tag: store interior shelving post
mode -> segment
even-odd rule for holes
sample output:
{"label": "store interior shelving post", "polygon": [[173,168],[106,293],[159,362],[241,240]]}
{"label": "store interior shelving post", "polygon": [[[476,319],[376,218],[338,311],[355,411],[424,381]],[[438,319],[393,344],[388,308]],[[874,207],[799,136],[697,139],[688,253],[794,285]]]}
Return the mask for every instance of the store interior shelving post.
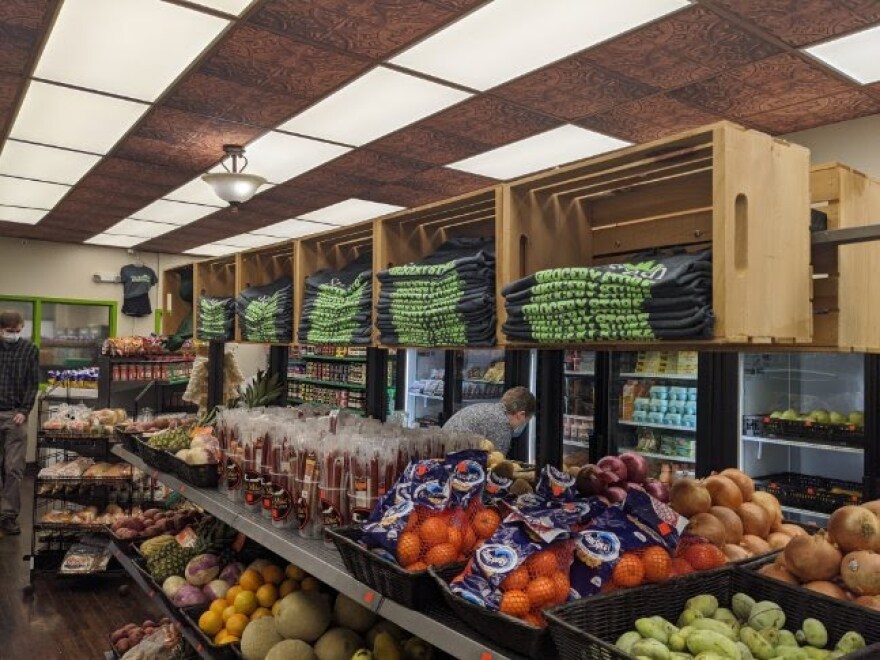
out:
{"label": "store interior shelving post", "polygon": [[[252,286],[263,286],[273,283],[286,275],[293,283],[295,279],[295,243],[291,241],[285,241],[268,246],[257,248],[239,253],[235,271],[236,282],[235,289],[236,296],[246,289]],[[236,342],[247,343],[242,334],[241,323],[236,322]],[[290,327],[290,334],[291,341],[295,335],[295,327]],[[296,317],[294,313],[292,324],[294,326]]]}

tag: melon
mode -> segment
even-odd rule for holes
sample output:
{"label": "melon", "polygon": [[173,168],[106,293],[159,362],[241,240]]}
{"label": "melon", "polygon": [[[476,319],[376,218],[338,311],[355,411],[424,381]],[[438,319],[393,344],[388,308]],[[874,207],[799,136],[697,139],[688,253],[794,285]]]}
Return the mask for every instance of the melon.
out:
{"label": "melon", "polygon": [[348,628],[358,633],[365,633],[376,624],[379,619],[378,615],[364,607],[352,599],[340,593],[336,599],[334,607],[334,620],[337,625],[343,627]]}
{"label": "melon", "polygon": [[245,628],[241,640],[241,651],[245,660],[265,660],[271,649],[283,639],[277,631],[274,619],[268,616],[252,620]]}
{"label": "melon", "polygon": [[364,645],[364,640],[355,632],[347,628],[337,627],[329,630],[320,637],[313,647],[318,660],[348,660]]}
{"label": "melon", "polygon": [[329,627],[331,620],[331,613],[329,604],[322,594],[312,591],[296,591],[286,596],[282,599],[274,618],[277,629],[281,636],[287,639],[297,639],[311,643],[316,641]]}
{"label": "melon", "polygon": [[310,645],[300,640],[287,639],[275,644],[266,656],[264,660],[319,660]]}

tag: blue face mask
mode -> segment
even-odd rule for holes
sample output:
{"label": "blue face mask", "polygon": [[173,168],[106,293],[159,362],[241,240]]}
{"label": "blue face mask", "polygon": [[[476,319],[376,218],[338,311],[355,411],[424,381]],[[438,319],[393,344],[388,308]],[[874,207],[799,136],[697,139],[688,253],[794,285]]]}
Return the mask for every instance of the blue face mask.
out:
{"label": "blue face mask", "polygon": [[528,419],[521,424],[513,429],[512,434],[513,437],[517,437],[525,431],[529,424],[530,420]]}

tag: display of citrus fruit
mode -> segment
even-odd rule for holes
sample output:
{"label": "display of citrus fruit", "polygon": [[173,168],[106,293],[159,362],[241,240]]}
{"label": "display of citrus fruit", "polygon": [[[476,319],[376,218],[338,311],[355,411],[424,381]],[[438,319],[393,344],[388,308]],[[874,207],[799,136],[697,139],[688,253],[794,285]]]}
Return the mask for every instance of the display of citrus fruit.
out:
{"label": "display of citrus fruit", "polygon": [[243,591],[243,587],[239,585],[234,585],[227,590],[225,597],[226,600],[229,605],[233,604],[236,596],[242,591]]}
{"label": "display of citrus fruit", "polygon": [[279,596],[278,588],[274,584],[268,583],[261,586],[256,592],[256,599],[260,607],[269,608],[278,600]]}
{"label": "display of citrus fruit", "polygon": [[558,562],[557,555],[551,550],[542,550],[530,556],[525,565],[529,573],[532,578],[541,577],[549,577],[558,571]]}
{"label": "display of citrus fruit", "polygon": [[407,566],[419,559],[421,552],[421,540],[416,532],[403,532],[398,540],[397,553],[398,562],[403,566]]}
{"label": "display of citrus fruit", "polygon": [[416,572],[427,570],[428,566],[424,561],[418,561],[413,563],[404,567],[409,571]]}
{"label": "display of citrus fruit", "polygon": [[243,590],[251,591],[255,592],[259,587],[263,585],[264,581],[261,573],[256,570],[248,568],[242,573],[239,579],[239,584]]}
{"label": "display of citrus fruit", "polygon": [[235,609],[233,605],[228,605],[224,610],[221,616],[225,624],[229,619],[236,613]]}
{"label": "display of citrus fruit", "polygon": [[258,607],[253,613],[250,618],[251,621],[253,621],[266,616],[273,616],[271,610],[265,607]]}
{"label": "display of citrus fruit", "polygon": [[283,601],[283,599],[280,599],[272,606],[271,611],[272,615],[275,616],[277,615]]}
{"label": "display of citrus fruit", "polygon": [[612,572],[612,580],[614,584],[620,587],[634,587],[642,584],[645,577],[645,571],[644,566],[640,558],[634,554],[628,553],[620,557]]}
{"label": "display of citrus fruit", "polygon": [[270,564],[262,569],[260,572],[264,583],[269,583],[278,585],[285,579],[285,575],[281,568],[276,565]]}
{"label": "display of citrus fruit", "polygon": [[570,581],[568,576],[565,572],[558,571],[551,576],[554,586],[554,603],[561,604],[567,601],[570,595]]}
{"label": "display of citrus fruit", "polygon": [[484,509],[475,514],[471,524],[477,536],[482,539],[487,539],[491,537],[501,523],[500,515],[492,509]]}
{"label": "display of citrus fruit", "polygon": [[299,581],[303,580],[307,575],[302,569],[297,566],[293,564],[288,564],[285,570],[285,576],[290,579],[294,580]]}
{"label": "display of citrus fruit", "polygon": [[224,622],[221,615],[209,609],[202,613],[198,621],[198,625],[201,630],[208,635],[214,636],[224,628]]}
{"label": "display of citrus fruit", "polygon": [[287,595],[299,589],[299,584],[296,580],[290,579],[286,579],[280,584],[279,589],[279,597],[282,598]]}
{"label": "display of citrus fruit", "polygon": [[663,548],[659,546],[654,546],[646,549],[640,557],[645,569],[645,581],[651,583],[661,582],[667,580],[670,576],[672,565],[672,561],[668,552]]}
{"label": "display of citrus fruit", "polygon": [[448,543],[441,543],[429,549],[424,558],[425,563],[429,566],[442,566],[456,561],[458,554],[458,550],[454,545]]}
{"label": "display of citrus fruit", "polygon": [[209,607],[209,610],[214,612],[222,617],[223,611],[228,607],[228,603],[225,598],[218,598],[213,601]]}
{"label": "display of citrus fruit", "polygon": [[247,615],[249,616],[258,606],[258,602],[255,593],[252,591],[241,591],[236,597],[233,604],[236,612]]}
{"label": "display of citrus fruit", "polygon": [[525,591],[515,590],[511,590],[503,594],[500,604],[500,612],[517,617],[525,616],[531,608],[531,604],[528,596]]}
{"label": "display of citrus fruit", "polygon": [[300,586],[301,590],[306,591],[319,591],[321,583],[313,576],[308,576],[302,580]]}
{"label": "display of citrus fruit", "polygon": [[519,590],[523,591],[528,587],[530,579],[528,571],[524,566],[520,566],[513,571],[501,582],[500,587],[502,591]]}
{"label": "display of citrus fruit", "polygon": [[425,520],[419,528],[418,534],[422,541],[429,546],[432,546],[447,542],[449,527],[447,521],[439,517],[433,517]]}
{"label": "display of citrus fruit", "polygon": [[241,613],[237,613],[232,615],[226,623],[226,629],[229,634],[240,638],[241,635],[249,622],[249,617]]}
{"label": "display of citrus fruit", "polygon": [[533,608],[541,608],[553,602],[555,598],[556,590],[553,580],[549,577],[542,576],[530,581],[526,589],[526,593]]}

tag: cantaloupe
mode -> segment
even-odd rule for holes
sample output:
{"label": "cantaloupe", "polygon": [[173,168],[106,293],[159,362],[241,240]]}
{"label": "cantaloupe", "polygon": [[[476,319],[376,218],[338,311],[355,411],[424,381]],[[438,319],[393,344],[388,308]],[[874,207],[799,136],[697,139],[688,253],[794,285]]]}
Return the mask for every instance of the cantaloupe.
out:
{"label": "cantaloupe", "polygon": [[334,607],[334,620],[336,624],[341,627],[348,628],[358,633],[365,633],[378,622],[379,618],[375,613],[362,606],[352,599],[340,593],[337,596]]}
{"label": "cantaloupe", "polygon": [[313,647],[318,660],[350,660],[354,653],[363,646],[364,640],[355,632],[347,628],[337,627],[329,630],[320,637]]}
{"label": "cantaloupe", "polygon": [[245,660],[265,660],[271,649],[282,640],[282,636],[277,632],[274,619],[270,617],[262,617],[247,624],[241,639],[241,646],[242,654]]}
{"label": "cantaloupe", "polygon": [[295,640],[287,639],[279,642],[270,650],[265,659],[266,660],[319,660],[310,645],[300,640]]}
{"label": "cantaloupe", "polygon": [[399,642],[402,643],[413,635],[392,622],[387,620],[381,620],[367,632],[366,637],[367,647],[372,649],[377,635],[382,632],[387,632]]}
{"label": "cantaloupe", "polygon": [[278,634],[287,639],[298,639],[310,643],[315,642],[329,627],[331,620],[331,614],[328,601],[321,593],[309,591],[296,591],[284,597],[274,618]]}

